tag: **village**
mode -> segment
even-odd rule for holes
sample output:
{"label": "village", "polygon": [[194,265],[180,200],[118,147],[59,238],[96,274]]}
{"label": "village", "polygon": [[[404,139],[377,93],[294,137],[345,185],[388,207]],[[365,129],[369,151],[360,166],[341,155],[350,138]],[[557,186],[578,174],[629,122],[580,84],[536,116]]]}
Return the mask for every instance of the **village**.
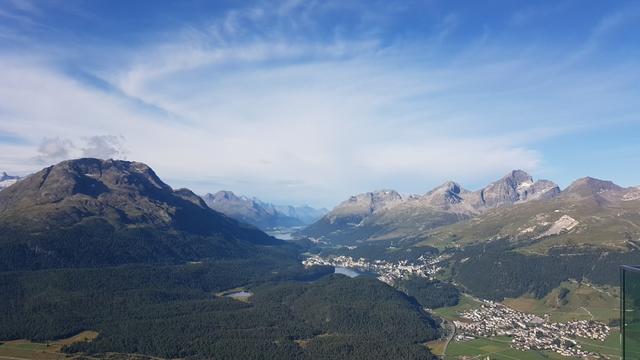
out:
{"label": "village", "polygon": [[475,337],[508,336],[512,338],[512,347],[521,350],[546,350],[555,352],[567,357],[591,357],[600,358],[599,354],[594,353],[583,350],[580,344],[576,341],[577,337],[604,341],[610,330],[609,326],[599,322],[582,320],[563,323],[552,323],[536,315],[526,314],[512,309],[499,303],[485,300],[479,309],[469,310],[459,315],[466,321],[454,321],[457,333],[455,341],[466,341],[471,340]]}
{"label": "village", "polygon": [[369,261],[363,258],[355,259],[348,256],[330,256],[325,258],[315,255],[304,260],[303,263],[306,267],[317,265],[321,265],[347,268],[362,272],[369,272],[378,274],[378,279],[390,285],[394,285],[397,280],[413,277],[418,277],[431,278],[442,268],[436,264],[444,260],[444,256],[431,257],[423,255],[418,258],[419,263],[410,263],[406,260],[399,261],[394,263],[383,260],[377,260]]}

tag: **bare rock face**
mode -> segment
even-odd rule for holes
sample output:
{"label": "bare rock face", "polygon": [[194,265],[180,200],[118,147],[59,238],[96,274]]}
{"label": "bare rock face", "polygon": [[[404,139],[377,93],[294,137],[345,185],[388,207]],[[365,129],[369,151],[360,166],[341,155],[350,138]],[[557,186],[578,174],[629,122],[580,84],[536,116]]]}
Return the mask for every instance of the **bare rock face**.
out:
{"label": "bare rock face", "polygon": [[640,200],[640,187],[631,187],[633,188],[629,188],[627,192],[623,195],[622,200],[625,201],[633,201]]}
{"label": "bare rock face", "polygon": [[458,184],[452,181],[448,181],[442,185],[430,191],[423,196],[422,197],[423,202],[432,206],[441,207],[445,207],[463,202],[464,200],[463,196],[469,193]]}
{"label": "bare rock face", "polygon": [[559,187],[553,182],[546,180],[541,180],[534,182],[532,177],[527,173],[521,170],[514,170],[497,181],[492,183],[478,192],[479,201],[476,205],[477,208],[483,207],[489,209],[507,205],[511,205],[537,199],[554,197],[560,193]]}
{"label": "bare rock face", "polygon": [[347,200],[341,203],[325,216],[332,223],[348,222],[353,223],[358,223],[368,216],[382,209],[391,207],[395,205],[400,204],[403,200],[402,196],[397,192],[393,190],[378,190],[380,191],[369,192],[352,196]]}
{"label": "bare rock face", "polygon": [[399,193],[393,190],[379,190],[355,195],[344,201],[318,220],[302,230],[301,235],[317,238],[329,237],[343,241],[351,241],[352,237],[361,238],[361,235],[354,234],[361,230],[367,232],[369,227],[364,221],[371,218],[375,215],[390,209],[403,203],[404,199]]}

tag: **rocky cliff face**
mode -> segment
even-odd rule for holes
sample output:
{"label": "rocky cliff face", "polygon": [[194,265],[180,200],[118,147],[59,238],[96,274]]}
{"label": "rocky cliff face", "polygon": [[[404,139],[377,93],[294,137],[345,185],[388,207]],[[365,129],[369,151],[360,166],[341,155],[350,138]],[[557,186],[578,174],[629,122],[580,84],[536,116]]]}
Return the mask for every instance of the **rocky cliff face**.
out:
{"label": "rocky cliff face", "polygon": [[545,197],[550,198],[559,194],[560,190],[556,184],[547,180],[541,180],[534,182],[532,176],[521,170],[514,170],[499,180],[488,185],[477,193],[479,199],[475,206],[479,208],[485,207],[489,209],[511,204],[520,203]]}

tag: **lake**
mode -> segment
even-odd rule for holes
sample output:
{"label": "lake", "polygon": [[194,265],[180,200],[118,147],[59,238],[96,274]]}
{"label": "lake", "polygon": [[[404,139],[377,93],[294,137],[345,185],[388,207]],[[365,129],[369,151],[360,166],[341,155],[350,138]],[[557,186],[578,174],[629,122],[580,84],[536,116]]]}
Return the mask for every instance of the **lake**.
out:
{"label": "lake", "polygon": [[334,273],[339,274],[345,275],[352,278],[356,277],[361,275],[361,273],[351,269],[343,267],[334,267]]}
{"label": "lake", "polygon": [[234,292],[226,295],[224,296],[236,299],[244,299],[249,297],[253,295],[253,293],[246,291],[243,290],[241,291]]}
{"label": "lake", "polygon": [[279,228],[267,230],[266,233],[271,236],[275,237],[281,240],[293,240],[297,238],[293,235],[298,232],[303,227],[292,227],[290,228]]}

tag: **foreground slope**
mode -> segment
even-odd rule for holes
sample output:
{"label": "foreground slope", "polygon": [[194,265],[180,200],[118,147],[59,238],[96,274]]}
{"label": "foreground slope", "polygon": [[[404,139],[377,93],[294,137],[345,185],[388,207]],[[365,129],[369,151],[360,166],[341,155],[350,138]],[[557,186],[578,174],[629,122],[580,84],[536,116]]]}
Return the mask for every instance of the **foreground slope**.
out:
{"label": "foreground slope", "polygon": [[[246,287],[253,295],[244,302],[213,294],[230,286],[238,286],[245,268],[251,269],[255,266],[248,262],[230,272],[224,262],[165,267],[133,266],[101,269],[72,269],[17,273],[0,273],[0,299],[3,305],[0,309],[0,340],[24,337],[41,340],[67,336],[88,328],[98,332],[98,337],[93,341],[75,344],[64,351],[106,354],[111,352],[144,354],[166,358],[211,359],[433,359],[423,343],[438,337],[439,331],[436,322],[412,299],[377,280],[365,277],[352,279],[339,275],[332,275],[313,281],[271,281]],[[254,279],[269,280],[270,271],[255,273]]]}
{"label": "foreground slope", "polygon": [[91,159],[69,160],[46,168],[0,192],[0,270],[37,269],[37,268],[98,266],[140,262],[177,262],[209,257],[223,258],[244,256],[256,246],[281,244],[277,241],[252,226],[242,224],[208,208],[200,198],[187,189],[174,190],[158,178],[151,168],[144,164],[135,162]]}

